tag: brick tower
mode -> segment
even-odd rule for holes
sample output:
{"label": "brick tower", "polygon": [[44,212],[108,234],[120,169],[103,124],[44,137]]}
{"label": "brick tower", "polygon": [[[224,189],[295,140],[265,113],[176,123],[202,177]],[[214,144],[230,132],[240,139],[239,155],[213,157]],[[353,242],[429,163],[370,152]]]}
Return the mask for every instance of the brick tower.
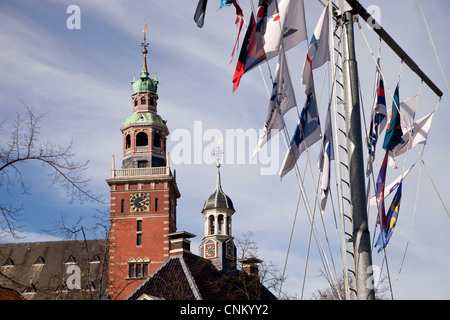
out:
{"label": "brick tower", "polygon": [[112,163],[111,178],[106,181],[110,187],[111,198],[110,219],[111,225],[109,259],[109,292],[112,299],[123,299],[137,287],[142,281],[159,267],[169,257],[169,238],[165,235],[176,232],[176,210],[177,200],[180,196],[175,177],[170,170],[168,155],[166,151],[166,137],[170,134],[165,122],[157,112],[157,103],[158,99],[157,90],[158,80],[149,78],[146,58],[147,52],[146,33],[146,27],[144,31],[143,54],[144,58],[142,71],[138,79],[134,78],[132,82],[133,92],[132,96],[133,112],[126,120],[120,129],[123,136],[123,152],[121,169],[115,169],[114,156]]}

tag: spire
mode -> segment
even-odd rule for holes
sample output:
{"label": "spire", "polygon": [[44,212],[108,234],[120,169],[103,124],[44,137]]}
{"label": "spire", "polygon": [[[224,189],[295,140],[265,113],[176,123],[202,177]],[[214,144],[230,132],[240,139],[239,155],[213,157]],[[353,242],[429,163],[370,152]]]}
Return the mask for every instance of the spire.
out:
{"label": "spire", "polygon": [[215,156],[217,163],[216,165],[217,169],[217,173],[216,188],[215,192],[209,196],[209,197],[205,202],[203,209],[204,210],[215,208],[222,208],[231,209],[234,213],[234,208],[233,204],[231,200],[223,191],[221,186],[220,165],[221,158],[223,154],[220,145],[222,140],[219,140],[219,144],[216,148]]}
{"label": "spire", "polygon": [[143,61],[143,68],[141,72],[141,78],[147,78],[149,75],[147,66],[146,55],[148,52],[147,48],[149,44],[146,40],[147,26],[147,22],[144,23],[144,28],[142,32],[144,35],[144,40],[141,45],[143,48],[142,52],[144,56]]}

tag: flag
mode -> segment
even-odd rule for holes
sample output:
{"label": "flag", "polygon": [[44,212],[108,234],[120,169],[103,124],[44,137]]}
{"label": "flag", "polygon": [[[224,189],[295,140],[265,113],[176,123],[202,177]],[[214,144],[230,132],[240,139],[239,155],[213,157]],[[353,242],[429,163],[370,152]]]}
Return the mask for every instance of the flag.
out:
{"label": "flag", "polygon": [[246,60],[244,73],[250,70],[266,59],[265,53],[263,47],[263,35],[265,31],[266,18],[267,18],[268,5],[269,0],[259,0],[257,11],[256,22],[256,27],[250,38],[248,53]]}
{"label": "flag", "polygon": [[194,16],[194,20],[197,24],[198,27],[201,28],[203,27],[205,14],[207,4],[207,0],[199,0]]}
{"label": "flag", "polygon": [[232,4],[232,0],[221,0],[221,2],[219,8],[220,9],[226,6],[230,6]]}
{"label": "flag", "polygon": [[[387,118],[386,105],[384,87],[384,83],[381,75],[377,67],[376,78],[376,94],[375,94],[373,106],[369,131],[366,138],[366,142],[368,147],[368,154],[366,176],[369,176],[372,172],[372,165],[375,158],[375,153],[376,145],[379,136],[386,126]],[[378,66],[379,64],[379,58],[378,60]]]}
{"label": "flag", "polygon": [[230,64],[232,60],[233,60],[236,47],[237,47],[240,35],[244,21],[243,11],[237,2],[237,0],[231,0],[232,4],[235,6],[236,12],[236,17],[235,24],[238,30],[238,32],[234,47],[231,55],[231,59]]}
{"label": "flag", "polygon": [[402,142],[396,146],[392,149],[391,154],[394,157],[398,156],[405,153],[410,149],[418,144],[426,144],[428,134],[430,130],[435,111],[433,111],[413,124],[412,128],[403,134]]}
{"label": "flag", "polygon": [[378,225],[379,223],[382,230],[386,225],[386,221],[385,206],[384,201],[385,181],[386,177],[387,165],[388,156],[389,152],[387,150],[381,167],[379,173],[376,184],[376,195],[379,202]]}
{"label": "flag", "polygon": [[398,218],[402,194],[402,181],[400,181],[397,191],[389,209],[386,219],[388,224],[382,230],[381,228],[380,234],[376,243],[375,242],[375,247],[380,246],[378,253],[382,251],[384,247],[386,248],[395,228]]}
{"label": "flag", "polygon": [[[390,194],[394,192],[399,185],[401,181],[405,179],[405,178],[409,173],[412,169],[414,167],[415,163],[409,168],[409,169],[402,173],[402,174],[389,184],[389,186],[385,187],[384,198],[387,198]],[[377,200],[376,196],[372,196],[369,201],[369,205],[372,206],[376,206],[377,204]]]}
{"label": "flag", "polygon": [[320,18],[317,24],[310,42],[306,58],[304,64],[302,76],[302,83],[308,86],[310,82],[309,78],[312,74],[312,70],[313,70],[321,66],[330,59],[329,48],[329,21],[328,12],[329,10],[327,5],[322,13]]}
{"label": "flag", "polygon": [[250,70],[266,59],[265,53],[263,47],[263,39],[262,35],[264,31],[265,22],[267,15],[268,0],[260,0],[258,8],[256,20],[252,12],[250,22],[245,35],[238,61],[233,79],[233,92],[236,91],[239,85],[240,79],[244,73]]}
{"label": "flag", "polygon": [[276,70],[275,78],[273,84],[272,94],[270,99],[268,111],[265,124],[259,138],[258,144],[254,152],[253,157],[257,154],[265,143],[280,130],[285,127],[283,117],[286,112],[297,105],[293,88],[286,62],[284,50],[281,48]]}
{"label": "flag", "polygon": [[[277,8],[268,7],[268,11],[264,36],[264,50],[266,54],[267,60],[271,59],[279,54],[281,43],[283,43],[283,48],[285,52],[291,49],[303,41],[307,39],[307,32],[304,8],[304,0],[280,0]],[[272,3],[276,4],[274,0]]]}
{"label": "flag", "polygon": [[313,87],[307,96],[305,104],[303,108],[295,131],[290,144],[289,148],[285,157],[279,173],[281,180],[294,166],[301,153],[311,146],[316,142],[320,140],[322,136],[314,89]]}
{"label": "flag", "polygon": [[402,142],[402,130],[400,120],[400,116],[399,109],[400,111],[399,94],[399,85],[397,84],[394,95],[394,99],[390,115],[390,121],[387,127],[383,144],[383,148],[387,150],[391,150],[397,145]]}
{"label": "flag", "polygon": [[400,110],[402,125],[402,131],[404,137],[405,133],[413,127],[416,109],[418,101],[419,95],[420,94],[418,94],[414,96],[405,100],[400,103]]}
{"label": "flag", "polygon": [[325,124],[325,131],[323,137],[323,141],[321,151],[319,155],[318,165],[319,169],[322,173],[321,188],[321,201],[320,205],[322,214],[324,212],[329,191],[330,183],[331,164],[331,160],[334,160],[334,152],[332,136],[331,115],[331,104],[329,104]]}
{"label": "flag", "polygon": [[237,90],[242,76],[245,72],[245,64],[247,59],[250,42],[251,35],[255,32],[256,28],[256,24],[253,13],[251,15],[250,21],[245,34],[238,60],[236,67],[235,73],[233,79],[233,92]]}

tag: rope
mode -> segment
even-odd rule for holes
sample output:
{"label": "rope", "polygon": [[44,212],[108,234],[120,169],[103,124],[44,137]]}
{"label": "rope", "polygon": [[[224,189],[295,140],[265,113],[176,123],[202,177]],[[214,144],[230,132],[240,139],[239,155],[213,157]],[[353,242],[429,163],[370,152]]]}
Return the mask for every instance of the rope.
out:
{"label": "rope", "polygon": [[436,49],[427,21],[425,17],[424,13],[420,0],[418,0],[419,7],[423,17],[429,36],[431,42],[437,59],[440,69],[448,91],[450,95],[450,89],[448,83],[446,79],[445,74],[440,61],[439,56]]}

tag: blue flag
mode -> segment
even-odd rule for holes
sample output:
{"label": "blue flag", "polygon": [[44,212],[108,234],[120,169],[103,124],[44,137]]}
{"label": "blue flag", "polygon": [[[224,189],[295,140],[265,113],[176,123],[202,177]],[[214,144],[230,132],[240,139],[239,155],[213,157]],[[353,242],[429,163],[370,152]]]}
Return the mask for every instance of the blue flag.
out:
{"label": "blue flag", "polygon": [[381,252],[387,246],[390,239],[392,235],[397,222],[402,194],[402,180],[401,180],[394,198],[389,209],[387,216],[387,225],[384,230],[381,231],[377,241],[374,247],[380,246],[377,252]]}
{"label": "blue flag", "polygon": [[392,106],[390,121],[387,127],[383,144],[383,148],[390,151],[396,146],[402,142],[402,131],[400,119],[400,115],[399,88],[398,83],[394,95],[394,100]]}
{"label": "blue flag", "polygon": [[318,141],[322,138],[320,123],[316,100],[314,91],[314,87],[311,93],[308,94],[304,107],[302,111],[288,150],[279,173],[281,180],[294,166],[301,153]]}

